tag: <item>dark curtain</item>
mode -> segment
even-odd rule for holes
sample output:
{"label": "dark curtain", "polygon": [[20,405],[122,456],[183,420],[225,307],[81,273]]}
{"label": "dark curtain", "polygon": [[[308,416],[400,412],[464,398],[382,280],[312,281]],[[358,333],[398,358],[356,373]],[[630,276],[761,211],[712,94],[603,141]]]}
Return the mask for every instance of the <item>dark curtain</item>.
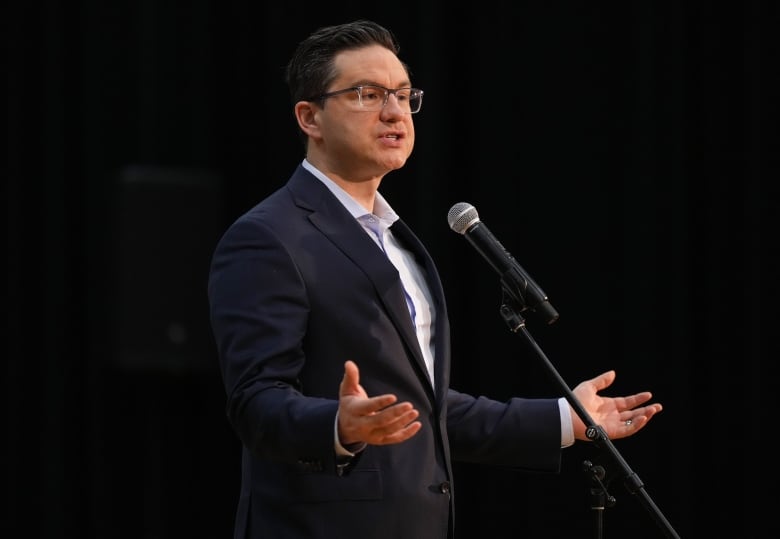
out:
{"label": "dark curtain", "polygon": [[[650,389],[666,408],[640,435],[614,443],[632,473],[628,479],[606,451],[582,442],[565,451],[561,475],[546,476],[460,464],[456,468],[458,531],[461,537],[585,537],[602,525],[606,537],[664,537],[643,492],[682,538],[716,528],[740,537],[776,534],[771,411],[777,346],[779,163],[778,6],[773,2],[746,2],[718,7],[707,3],[538,3],[456,7],[450,3],[299,5],[237,1],[156,2],[144,1],[14,3],[5,8],[8,149],[6,175],[8,308],[3,455],[7,537],[159,538],[230,537],[238,487],[240,447],[224,416],[224,398],[208,323],[205,286],[211,249],[229,222],[283,183],[302,157],[283,80],[283,66],[298,41],[317,26],[365,16],[394,29],[416,85],[426,90],[423,111],[416,117],[417,147],[406,168],[388,175],[380,190],[426,242],[439,265],[448,295],[454,345],[453,386],[498,398],[560,395],[556,373],[571,386],[612,367],[618,372],[612,395]],[[526,311],[526,328],[555,373],[520,333],[511,331],[500,315],[502,296],[498,276],[444,220],[451,205],[465,201],[475,205],[482,219],[547,293],[561,320],[549,326]],[[599,512],[585,461],[604,467],[607,490],[617,503]]]}

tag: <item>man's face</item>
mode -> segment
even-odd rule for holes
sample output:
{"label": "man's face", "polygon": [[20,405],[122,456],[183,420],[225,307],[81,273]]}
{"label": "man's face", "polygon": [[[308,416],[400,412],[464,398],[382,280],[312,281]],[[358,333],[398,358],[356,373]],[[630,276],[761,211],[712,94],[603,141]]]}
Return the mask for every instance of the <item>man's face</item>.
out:
{"label": "man's face", "polygon": [[[361,107],[357,92],[348,92],[328,98],[315,112],[318,129],[310,142],[319,159],[327,161],[327,168],[348,181],[364,181],[383,176],[388,172],[402,167],[413,150],[415,135],[412,115],[400,105],[395,95],[390,95],[385,106],[380,110],[366,110]],[[381,46],[370,46],[364,48],[341,52],[335,59],[336,71],[340,74],[326,91],[330,92],[367,84],[393,89],[411,87],[406,70],[395,54]]]}

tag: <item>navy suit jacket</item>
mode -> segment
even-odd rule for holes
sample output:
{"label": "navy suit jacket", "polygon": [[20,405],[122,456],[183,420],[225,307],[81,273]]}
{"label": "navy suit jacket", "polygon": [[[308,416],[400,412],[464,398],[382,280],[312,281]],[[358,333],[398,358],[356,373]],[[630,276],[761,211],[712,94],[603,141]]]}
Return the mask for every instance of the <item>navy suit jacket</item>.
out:
{"label": "navy suit jacket", "polygon": [[[429,380],[397,270],[354,218],[319,180],[299,165],[287,184],[233,222],[218,243],[213,258],[208,287],[211,320],[227,397],[226,414],[243,445],[241,485],[234,538],[302,538],[443,539],[452,535],[454,483],[451,464],[452,459],[557,473],[560,465],[560,421],[556,399],[512,399],[506,403],[465,394],[449,388],[450,352],[449,324],[444,294],[434,262],[413,232],[399,219],[391,231],[415,257],[424,270],[435,305],[435,385]],[[412,439],[399,444],[367,447],[345,467],[339,466],[334,449],[334,427],[339,387],[348,358],[360,368],[360,382],[370,396],[391,393],[417,407],[423,427]]]}

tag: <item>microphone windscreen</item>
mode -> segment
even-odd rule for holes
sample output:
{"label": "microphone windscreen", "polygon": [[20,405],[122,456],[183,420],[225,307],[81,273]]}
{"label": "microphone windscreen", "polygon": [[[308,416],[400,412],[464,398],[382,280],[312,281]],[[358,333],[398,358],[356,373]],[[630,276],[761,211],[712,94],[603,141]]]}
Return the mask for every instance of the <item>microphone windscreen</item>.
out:
{"label": "microphone windscreen", "polygon": [[459,234],[463,234],[474,224],[479,221],[478,213],[474,206],[465,202],[460,202],[453,205],[449,211],[447,217],[450,228]]}

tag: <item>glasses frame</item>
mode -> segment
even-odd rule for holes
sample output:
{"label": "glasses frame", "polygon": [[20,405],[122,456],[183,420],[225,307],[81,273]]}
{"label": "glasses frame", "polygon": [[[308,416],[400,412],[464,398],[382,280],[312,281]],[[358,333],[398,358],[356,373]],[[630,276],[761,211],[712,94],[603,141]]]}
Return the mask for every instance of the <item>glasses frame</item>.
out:
{"label": "glasses frame", "polygon": [[384,100],[381,108],[373,110],[366,108],[364,109],[369,112],[375,112],[383,110],[387,103],[391,94],[397,97],[397,92],[404,90],[409,90],[411,94],[418,93],[419,105],[416,111],[409,110],[409,114],[415,114],[421,110],[422,102],[424,91],[420,89],[411,87],[404,87],[395,89],[391,89],[381,86],[373,84],[364,84],[321,94],[305,101],[322,102],[328,98],[333,97],[351,92],[356,91],[358,95],[358,101],[361,107],[365,107],[362,100],[362,92],[363,88],[376,88],[385,92]]}

